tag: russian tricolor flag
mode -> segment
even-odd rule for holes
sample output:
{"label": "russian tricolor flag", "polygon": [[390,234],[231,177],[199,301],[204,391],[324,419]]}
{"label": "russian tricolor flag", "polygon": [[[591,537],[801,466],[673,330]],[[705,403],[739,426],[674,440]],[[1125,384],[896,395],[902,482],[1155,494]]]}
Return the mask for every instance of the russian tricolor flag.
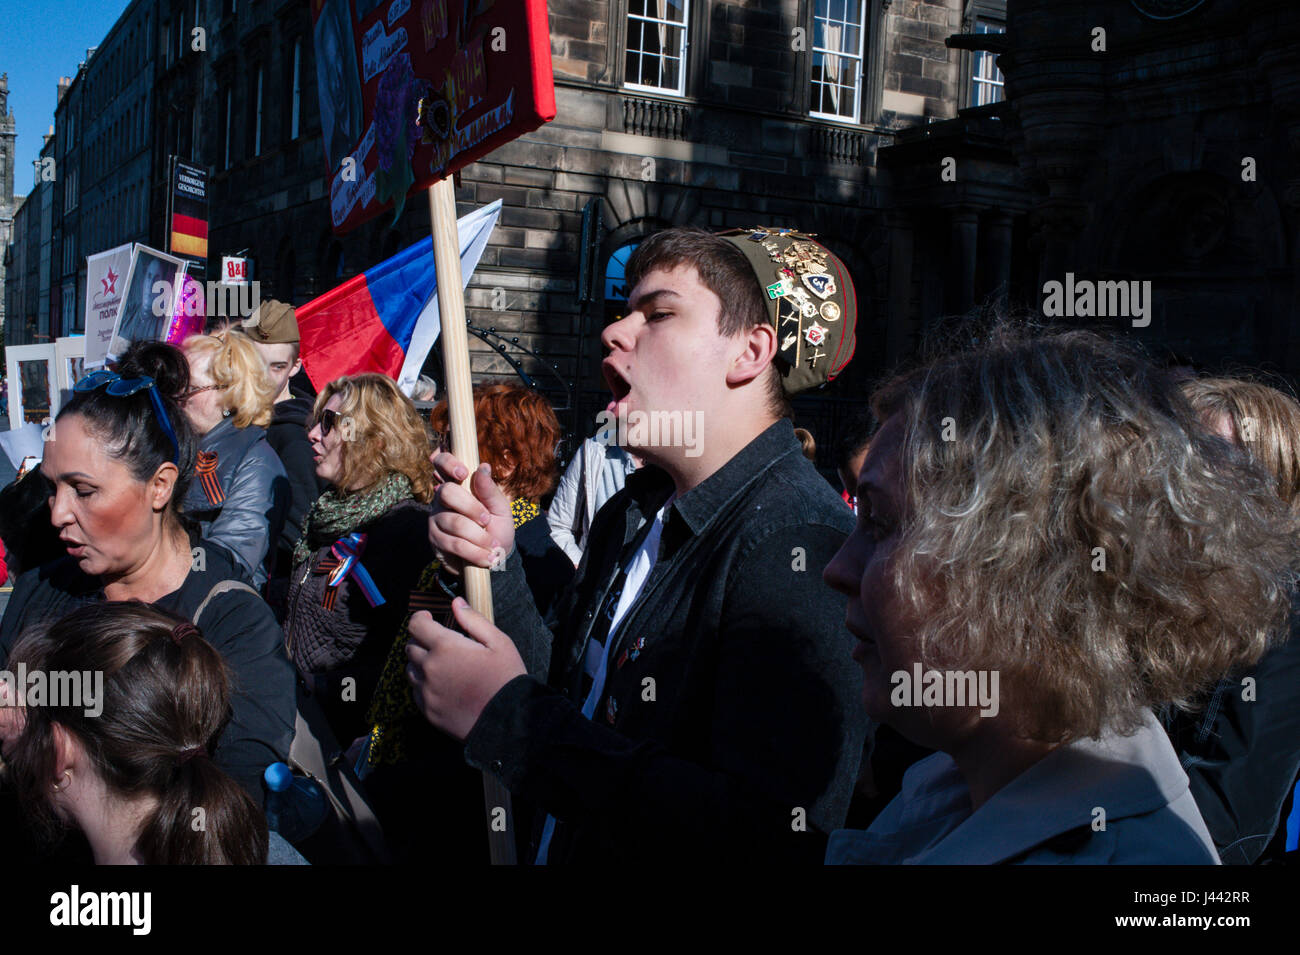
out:
{"label": "russian tricolor flag", "polygon": [[[405,392],[413,385],[440,331],[436,275],[431,238],[426,238],[296,309],[303,365],[317,391],[338,377],[378,371],[393,378]],[[463,282],[467,285],[481,257],[502,208],[500,199],[457,220]]]}

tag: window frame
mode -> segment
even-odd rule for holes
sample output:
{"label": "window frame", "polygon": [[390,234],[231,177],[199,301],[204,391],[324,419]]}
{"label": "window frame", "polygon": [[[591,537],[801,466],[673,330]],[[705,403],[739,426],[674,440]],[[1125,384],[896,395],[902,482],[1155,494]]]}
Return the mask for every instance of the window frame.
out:
{"label": "window frame", "polygon": [[[969,0],[963,12],[962,33],[974,35],[980,22],[1001,27],[1001,32],[1005,32],[1007,19],[1005,0]],[[994,70],[1001,76],[996,64],[996,54],[986,53],[982,51],[962,50],[960,65],[961,86],[958,99],[960,109],[974,108],[978,107],[975,96],[975,68],[979,57],[986,56],[993,58]],[[997,88],[1003,90],[1002,98],[993,103],[1005,101],[1005,76],[996,84]],[[988,106],[994,103],[982,104]]]}
{"label": "window frame", "polygon": [[289,141],[298,139],[302,132],[301,114],[302,98],[302,37],[298,36],[293,39],[293,58],[291,70],[290,95],[290,116]]}
{"label": "window frame", "polygon": [[856,59],[857,65],[854,111],[852,115],[824,113],[812,109],[813,61],[818,52],[830,52],[817,49],[815,45],[816,36],[817,0],[809,0],[809,32],[807,76],[805,86],[805,94],[808,98],[807,116],[813,119],[837,123],[860,124],[867,87],[868,59],[867,37],[871,27],[871,18],[870,0],[844,0],[846,12],[850,3],[857,2],[861,18],[858,24],[859,34],[859,48],[857,54],[838,52],[833,55]]}
{"label": "window frame", "polygon": [[264,79],[265,69],[263,65],[259,64],[254,72],[254,88],[252,117],[253,131],[252,157],[259,157],[262,153],[262,138],[264,114]]}
{"label": "window frame", "polygon": [[[617,54],[623,89],[640,94],[648,94],[679,98],[688,96],[690,83],[688,75],[694,72],[691,67],[692,52],[699,45],[692,41],[691,33],[692,19],[692,0],[681,0],[683,7],[683,19],[680,24],[673,21],[664,21],[631,12],[631,0],[624,0],[619,21],[621,27]],[[677,89],[629,82],[627,76],[627,58],[629,54],[629,28],[633,18],[646,23],[664,23],[681,28],[679,84]],[[647,5],[655,0],[643,0]]]}
{"label": "window frame", "polygon": [[78,170],[76,164],[71,164],[71,168],[66,171],[64,178],[64,184],[65,200],[63,212],[66,214],[76,210],[78,206]]}
{"label": "window frame", "polygon": [[231,168],[232,149],[231,144],[233,103],[232,98],[233,87],[228,83],[225,88],[223,124],[223,139],[222,144],[223,158],[222,171],[227,170]]}
{"label": "window frame", "polygon": [[815,36],[816,0],[801,0],[798,22],[807,26],[810,36],[806,50],[799,57],[799,81],[791,109],[814,123],[838,126],[874,127],[879,125],[883,96],[886,52],[884,43],[885,33],[886,5],[876,0],[864,0],[863,52],[857,111],[854,117],[844,117],[812,112],[812,86],[813,52],[811,44]]}

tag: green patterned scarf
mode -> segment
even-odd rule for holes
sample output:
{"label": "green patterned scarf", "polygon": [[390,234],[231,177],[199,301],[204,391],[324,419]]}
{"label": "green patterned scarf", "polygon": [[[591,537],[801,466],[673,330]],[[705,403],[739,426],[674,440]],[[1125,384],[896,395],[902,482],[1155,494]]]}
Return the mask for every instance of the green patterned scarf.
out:
{"label": "green patterned scarf", "polygon": [[400,502],[413,497],[411,482],[403,473],[391,472],[370,489],[358,492],[342,492],[333,487],[323,493],[312,507],[304,523],[303,531],[293,551],[293,561],[295,566],[308,559],[312,551],[335,541],[385,513]]}

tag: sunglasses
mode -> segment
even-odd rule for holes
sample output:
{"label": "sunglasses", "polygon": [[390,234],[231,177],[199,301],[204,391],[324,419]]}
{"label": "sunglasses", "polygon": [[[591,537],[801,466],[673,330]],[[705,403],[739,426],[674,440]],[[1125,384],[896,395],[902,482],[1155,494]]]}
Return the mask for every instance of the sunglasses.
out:
{"label": "sunglasses", "polygon": [[107,394],[117,397],[127,397],[147,389],[156,419],[173,447],[172,463],[178,463],[179,455],[178,441],[163,405],[154,381],[151,377],[145,376],[129,379],[125,379],[115,372],[102,369],[90,374],[77,381],[73,388],[74,393],[90,393],[104,386]]}
{"label": "sunglasses", "polygon": [[188,401],[199,394],[213,390],[221,390],[223,386],[216,384],[212,384],[206,386],[190,389],[180,394],[177,399],[179,403],[184,403]]}
{"label": "sunglasses", "polygon": [[342,417],[338,412],[332,409],[323,409],[320,416],[319,421],[322,437],[329,435],[338,424]]}

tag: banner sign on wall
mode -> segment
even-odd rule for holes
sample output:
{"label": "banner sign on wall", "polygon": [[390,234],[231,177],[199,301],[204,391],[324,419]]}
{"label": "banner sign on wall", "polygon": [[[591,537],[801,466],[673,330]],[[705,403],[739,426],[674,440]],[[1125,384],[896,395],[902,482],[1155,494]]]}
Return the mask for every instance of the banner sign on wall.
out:
{"label": "banner sign on wall", "polygon": [[174,255],[183,257],[205,265],[208,253],[208,209],[206,168],[172,157],[172,172],[169,193],[169,251]]}
{"label": "banner sign on wall", "polygon": [[222,256],[222,269],[219,281],[226,284],[245,285],[250,281],[249,268],[249,259],[244,257]]}

